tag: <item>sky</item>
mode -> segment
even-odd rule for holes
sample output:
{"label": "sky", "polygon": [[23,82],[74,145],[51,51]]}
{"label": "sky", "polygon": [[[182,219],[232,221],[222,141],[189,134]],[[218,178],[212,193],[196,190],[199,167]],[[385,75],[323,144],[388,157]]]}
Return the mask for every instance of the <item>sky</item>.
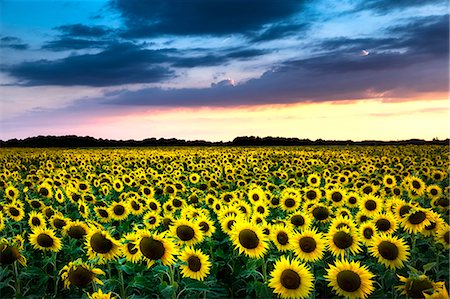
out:
{"label": "sky", "polygon": [[191,140],[228,141],[238,136],[272,136],[338,140],[359,140],[444,139],[449,137],[449,5],[447,0],[341,0],[282,0],[84,0],[78,1],[56,0],[0,0],[0,140],[44,135],[74,135],[113,139],[177,138]]}

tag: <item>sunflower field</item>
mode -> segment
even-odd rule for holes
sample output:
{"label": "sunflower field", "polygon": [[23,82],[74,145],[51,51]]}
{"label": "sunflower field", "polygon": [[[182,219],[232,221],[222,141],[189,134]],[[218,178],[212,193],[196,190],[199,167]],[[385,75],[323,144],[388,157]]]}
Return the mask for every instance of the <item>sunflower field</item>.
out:
{"label": "sunflower field", "polygon": [[214,148],[192,147],[97,149],[0,149],[0,298],[368,298],[448,298],[449,268],[449,174],[448,146],[422,146],[342,147],[221,147]]}

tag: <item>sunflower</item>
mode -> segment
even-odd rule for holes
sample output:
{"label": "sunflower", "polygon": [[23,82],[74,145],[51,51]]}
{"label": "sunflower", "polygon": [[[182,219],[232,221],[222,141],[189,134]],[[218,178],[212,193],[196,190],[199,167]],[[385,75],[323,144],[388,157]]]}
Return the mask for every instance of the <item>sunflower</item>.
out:
{"label": "sunflower", "polygon": [[65,218],[62,214],[63,213],[56,213],[50,218],[49,222],[52,228],[56,230],[61,230],[67,225],[69,220]]}
{"label": "sunflower", "polygon": [[129,261],[133,263],[137,263],[140,259],[141,257],[141,253],[138,247],[138,245],[139,235],[133,232],[129,233],[128,233],[121,239],[122,243],[121,251],[123,256]]}
{"label": "sunflower", "polygon": [[89,259],[91,260],[99,257],[101,262],[116,259],[119,255],[120,245],[115,239],[111,237],[107,231],[91,226],[87,235],[85,239],[85,246],[87,250],[87,254]]}
{"label": "sunflower", "polygon": [[290,260],[284,256],[282,256],[275,264],[274,269],[270,274],[269,287],[273,288],[275,293],[282,298],[307,298],[310,294],[313,288],[314,277],[309,267],[301,262],[297,259]]}
{"label": "sunflower", "polygon": [[424,229],[420,232],[425,236],[435,236],[438,230],[444,225],[445,221],[441,218],[439,214],[433,211],[429,211],[429,218],[430,224],[424,227]]}
{"label": "sunflower", "polygon": [[143,213],[144,209],[142,203],[136,198],[131,198],[133,199],[129,199],[128,205],[130,208],[130,212],[134,215],[140,215]]}
{"label": "sunflower", "polygon": [[238,221],[243,219],[243,216],[241,215],[237,215],[231,214],[221,219],[220,220],[221,230],[225,233],[230,234],[232,231],[234,226]]}
{"label": "sunflower", "polygon": [[395,287],[396,290],[401,292],[401,295],[405,295],[409,298],[425,298],[424,291],[433,290],[437,285],[432,281],[425,275],[416,276],[404,277],[400,275],[397,275],[399,279],[403,284]]}
{"label": "sunflower", "polygon": [[153,199],[147,199],[147,203],[146,203],[148,210],[152,211],[159,214],[161,210],[161,205],[158,200],[151,198]]}
{"label": "sunflower", "polygon": [[100,289],[97,290],[97,291],[91,294],[88,293],[87,296],[90,299],[113,299],[116,297],[112,297],[111,298],[112,294],[111,292],[107,293],[102,293],[104,292]]}
{"label": "sunflower", "polygon": [[288,218],[291,225],[296,229],[301,231],[302,230],[307,229],[311,226],[312,222],[312,218],[300,211],[297,211],[289,216],[289,218]]}
{"label": "sunflower", "polygon": [[347,250],[353,254],[355,254],[362,250],[361,249],[359,243],[359,238],[358,234],[351,232],[347,227],[342,227],[339,229],[330,229],[328,233],[326,234],[327,246],[330,252],[335,256],[341,257],[342,258],[345,254]]}
{"label": "sunflower", "polygon": [[308,187],[304,189],[304,198],[309,201],[313,201],[317,200],[321,197],[321,193],[319,189],[312,187]]}
{"label": "sunflower", "polygon": [[89,209],[88,205],[84,202],[80,200],[78,203],[78,210],[80,215],[85,219],[87,219],[89,216]]}
{"label": "sunflower", "polygon": [[119,202],[113,202],[109,208],[109,210],[111,214],[111,218],[117,221],[123,220],[127,218],[130,212],[130,209],[128,204],[126,203],[128,202],[121,201]]}
{"label": "sunflower", "polygon": [[349,261],[345,260],[339,261],[338,259],[333,266],[332,264],[327,270],[327,274],[323,277],[329,282],[328,284],[338,296],[342,296],[349,299],[366,298],[374,291],[373,280],[374,275],[371,273],[366,265],[361,265],[359,261]]}
{"label": "sunflower", "polygon": [[372,222],[375,226],[377,230],[377,232],[382,233],[392,234],[393,233],[397,230],[397,222],[395,216],[390,213],[387,213],[383,214],[379,214],[373,217]]}
{"label": "sunflower", "polygon": [[60,189],[58,189],[55,193],[55,199],[60,203],[64,203],[65,197],[63,191]]}
{"label": "sunflower", "polygon": [[316,229],[306,229],[294,235],[292,243],[292,247],[297,256],[302,260],[308,262],[314,262],[318,260],[322,259],[324,252],[325,248],[325,244],[323,240],[323,236],[322,233],[318,233]]}
{"label": "sunflower", "polygon": [[297,193],[293,192],[284,192],[281,197],[280,200],[280,205],[281,209],[288,212],[292,212],[296,210],[299,206],[301,202],[301,198],[300,197]]}
{"label": "sunflower", "polygon": [[15,201],[19,197],[20,193],[19,190],[12,185],[9,185],[5,190],[5,194],[7,198],[11,201]]}
{"label": "sunflower", "polygon": [[152,199],[155,194],[155,191],[153,187],[147,186],[141,186],[139,189],[139,194],[148,199]]}
{"label": "sunflower", "polygon": [[446,224],[444,224],[438,229],[436,234],[435,236],[435,240],[439,243],[443,245],[446,249],[449,249],[450,247],[450,226]]}
{"label": "sunflower", "polygon": [[249,190],[247,196],[249,200],[252,204],[254,204],[266,201],[267,198],[265,193],[260,187],[256,187]]}
{"label": "sunflower", "polygon": [[312,205],[309,210],[312,215],[314,219],[320,223],[327,223],[330,221],[331,213],[330,209],[325,205],[320,203],[315,203],[317,204]]}
{"label": "sunflower", "polygon": [[32,232],[29,236],[29,240],[32,245],[34,249],[38,249],[44,251],[51,251],[56,252],[60,251],[62,246],[60,238],[56,237],[53,230],[40,227],[37,227],[32,230]]}
{"label": "sunflower", "polygon": [[197,222],[197,223],[200,228],[200,230],[205,237],[210,237],[215,233],[216,229],[214,223],[215,225],[215,222],[211,220],[208,216],[204,215],[200,215],[200,216],[196,218],[195,222]]}
{"label": "sunflower", "polygon": [[36,199],[31,199],[27,200],[27,201],[33,210],[34,209],[39,210],[43,208],[45,206],[40,200]]}
{"label": "sunflower", "polygon": [[321,179],[319,174],[315,173],[308,175],[307,181],[308,185],[314,187],[319,187],[321,183]]}
{"label": "sunflower", "polygon": [[327,198],[328,200],[334,207],[341,206],[343,205],[346,199],[346,195],[344,189],[334,187],[336,188],[330,189],[332,190],[327,190]]}
{"label": "sunflower", "polygon": [[433,200],[439,198],[442,194],[443,193],[442,189],[439,185],[433,184],[434,185],[430,185],[426,188],[426,192],[431,199]]}
{"label": "sunflower", "polygon": [[74,221],[70,221],[64,228],[63,232],[64,236],[65,234],[69,235],[69,237],[76,239],[82,239],[87,235],[89,231],[89,227],[83,222],[82,222],[78,220]]}
{"label": "sunflower", "polygon": [[359,232],[361,239],[361,241],[367,245],[369,245],[372,240],[372,239],[377,233],[377,229],[375,225],[371,222],[367,222],[362,224],[359,226]]}
{"label": "sunflower", "polygon": [[402,219],[401,224],[404,229],[409,233],[417,233],[423,231],[426,226],[430,224],[430,214],[428,209],[426,209],[418,207],[413,207]]}
{"label": "sunflower", "polygon": [[138,231],[137,233],[139,237],[136,243],[137,244],[143,260],[146,261],[148,267],[150,267],[156,262],[154,261],[160,260],[165,266],[171,265],[175,263],[175,256],[177,249],[176,244],[169,238],[163,236],[163,235],[155,233],[151,233],[146,231]]}
{"label": "sunflower", "polygon": [[98,219],[101,223],[107,223],[111,221],[111,214],[112,214],[108,208],[100,206],[96,206],[98,207],[94,207],[94,211]]}
{"label": "sunflower", "polygon": [[123,191],[124,187],[123,182],[119,179],[115,179],[112,183],[113,188],[115,191],[119,193]]}
{"label": "sunflower", "polygon": [[258,215],[262,217],[262,218],[266,218],[269,214],[270,213],[269,208],[266,202],[258,202],[253,205],[253,215]]}
{"label": "sunflower", "polygon": [[37,213],[36,211],[32,211],[29,213],[29,217],[28,224],[32,230],[33,229],[39,227],[40,227],[44,228],[46,225],[45,219],[43,214],[41,213]]}
{"label": "sunflower", "polygon": [[434,288],[432,293],[430,294],[424,293],[425,299],[448,299],[449,297],[449,296],[445,283],[439,282],[437,286]]}
{"label": "sunflower", "polygon": [[21,254],[20,250],[20,246],[13,241],[2,238],[0,241],[0,265],[7,265],[12,264],[16,261],[18,261],[22,266],[26,266],[27,261],[25,257]]}
{"label": "sunflower", "polygon": [[176,237],[180,245],[183,244],[189,246],[197,244],[203,241],[204,236],[203,235],[198,224],[199,223],[189,221],[185,219],[176,219],[172,224],[170,231],[172,236]]}
{"label": "sunflower", "polygon": [[46,198],[51,199],[53,196],[53,192],[52,187],[50,184],[46,183],[42,183],[37,189],[38,194]]}
{"label": "sunflower", "polygon": [[196,184],[200,181],[200,176],[196,173],[191,173],[189,176],[189,181],[190,183],[195,185]]}
{"label": "sunflower", "polygon": [[369,250],[372,256],[378,258],[378,262],[392,269],[402,268],[404,262],[408,259],[409,255],[409,247],[403,239],[393,236],[385,234],[376,235],[372,238],[372,242],[370,245]]}
{"label": "sunflower", "polygon": [[362,197],[360,203],[360,211],[364,211],[368,216],[373,216],[381,212],[382,208],[382,203],[381,199],[377,196],[370,194]]}
{"label": "sunflower", "polygon": [[4,215],[2,211],[0,211],[0,233],[4,228],[5,224]]}
{"label": "sunflower", "polygon": [[423,195],[425,190],[426,185],[425,184],[421,178],[413,176],[411,176],[407,178],[406,182],[409,189],[415,195]]}
{"label": "sunflower", "polygon": [[263,233],[261,227],[252,224],[243,220],[241,220],[235,223],[230,234],[231,239],[236,249],[238,249],[241,254],[243,253],[248,256],[252,258],[259,258],[263,257],[266,252],[268,248],[267,237]]}
{"label": "sunflower", "polygon": [[397,184],[395,176],[388,174],[386,174],[383,178],[383,185],[387,187],[392,188]]}
{"label": "sunflower", "polygon": [[180,265],[181,273],[183,277],[188,277],[193,279],[202,281],[210,273],[211,263],[209,260],[209,257],[200,250],[196,250],[190,247],[186,247],[182,252],[179,257],[180,261],[184,263]]}
{"label": "sunflower", "polygon": [[102,281],[95,276],[100,275],[106,275],[101,269],[91,267],[89,264],[83,263],[81,259],[78,259],[64,266],[59,273],[64,283],[64,288],[67,289],[72,285],[81,288],[85,287],[92,282],[103,285]]}
{"label": "sunflower", "polygon": [[9,204],[5,205],[3,209],[10,218],[18,222],[19,221],[20,221],[24,218],[25,214],[25,213],[20,201],[16,201]]}
{"label": "sunflower", "polygon": [[279,251],[283,252],[288,250],[291,249],[292,243],[292,239],[293,231],[289,228],[284,226],[284,225],[279,224],[277,225],[273,225],[271,230],[270,233],[270,238],[271,240],[275,245]]}
{"label": "sunflower", "polygon": [[338,230],[343,227],[349,229],[350,233],[352,233],[356,231],[356,227],[355,224],[352,219],[348,217],[344,217],[339,215],[331,221],[329,228],[329,230]]}
{"label": "sunflower", "polygon": [[360,200],[360,196],[357,193],[353,192],[348,192],[347,194],[346,201],[345,205],[350,208],[357,207]]}

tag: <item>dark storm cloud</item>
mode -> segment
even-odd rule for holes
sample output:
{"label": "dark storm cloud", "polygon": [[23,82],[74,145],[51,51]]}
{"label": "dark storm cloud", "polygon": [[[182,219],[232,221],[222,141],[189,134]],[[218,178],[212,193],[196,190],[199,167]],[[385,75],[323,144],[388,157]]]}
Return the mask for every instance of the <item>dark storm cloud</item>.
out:
{"label": "dark storm cloud", "polygon": [[53,28],[61,32],[63,35],[75,37],[103,37],[110,34],[112,30],[105,26],[89,26],[81,24],[72,24],[70,25],[66,25],[60,26]]}
{"label": "dark storm cloud", "polygon": [[23,41],[19,38],[10,36],[6,36],[1,38],[0,39],[0,47],[3,48],[9,48],[17,50],[25,50],[29,48],[28,44],[21,42]]}
{"label": "dark storm cloud", "polygon": [[[391,28],[388,31],[397,33],[397,37],[381,39],[342,39],[333,43],[340,46],[336,49],[310,58],[287,61],[278,67],[265,73],[261,77],[236,85],[220,82],[208,88],[198,89],[189,88],[165,90],[153,88],[136,91],[123,91],[110,96],[105,101],[106,103],[129,105],[202,106],[228,106],[279,103],[291,103],[303,101],[326,101],[330,100],[370,98],[383,93],[387,97],[406,97],[413,96],[420,92],[447,92],[449,76],[448,57],[448,27],[442,32],[448,22],[448,16],[438,16],[431,18],[419,18],[405,25]],[[348,51],[369,44],[376,50],[364,56],[358,51]],[[411,25],[414,31],[408,30]],[[428,42],[423,41],[429,36]]]}
{"label": "dark storm cloud", "polygon": [[273,23],[292,16],[299,12],[302,7],[302,1],[294,0],[275,1],[271,0],[249,0],[245,1],[237,0],[200,0],[186,1],[182,0],[170,1],[163,1],[151,0],[147,1],[131,0],[113,0],[110,5],[119,11],[124,19],[127,27],[123,34],[132,37],[145,37],[159,35],[220,35],[236,33],[242,33],[261,29],[263,25]]}
{"label": "dark storm cloud", "polygon": [[96,86],[107,86],[134,83],[144,83],[159,82],[175,76],[172,71],[157,64],[164,59],[166,54],[158,50],[144,50],[133,44],[129,43],[119,43],[110,46],[105,50],[97,54],[92,54],[76,55],[57,60],[43,60],[28,62],[24,62],[14,66],[5,67],[4,71],[19,79],[22,85],[32,86],[41,85],[50,85],[73,86],[77,85]]}

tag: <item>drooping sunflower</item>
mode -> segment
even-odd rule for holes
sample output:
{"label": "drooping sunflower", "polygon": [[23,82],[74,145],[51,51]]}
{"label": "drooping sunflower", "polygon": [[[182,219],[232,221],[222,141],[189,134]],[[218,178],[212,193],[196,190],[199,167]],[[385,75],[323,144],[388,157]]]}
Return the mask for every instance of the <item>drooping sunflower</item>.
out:
{"label": "drooping sunflower", "polygon": [[392,234],[396,231],[398,226],[397,223],[395,216],[390,213],[386,213],[380,214],[382,213],[379,214],[374,216],[371,221],[375,226],[377,230],[377,232],[382,233]]}
{"label": "drooping sunflower", "polygon": [[111,298],[112,294],[111,292],[107,293],[102,293],[104,292],[100,289],[99,289],[95,292],[91,294],[89,293],[88,292],[87,297],[90,299],[113,299],[116,297],[112,297]]}
{"label": "drooping sunflower", "polygon": [[416,276],[404,277],[400,275],[397,275],[399,279],[403,284],[395,287],[397,291],[401,292],[402,295],[406,295],[409,298],[425,298],[424,291],[433,290],[437,285],[432,281],[425,275]]}
{"label": "drooping sunflower", "polygon": [[292,243],[292,250],[296,253],[297,257],[306,262],[312,262],[322,259],[325,249],[325,244],[322,233],[318,233],[316,229],[306,229],[294,235]]}
{"label": "drooping sunflower", "polygon": [[51,251],[56,252],[60,251],[62,247],[61,240],[55,234],[53,230],[40,227],[37,227],[32,230],[32,232],[29,236],[29,240],[32,245],[34,249],[38,249],[44,251]]}
{"label": "drooping sunflower", "polygon": [[327,243],[327,247],[331,253],[335,256],[343,258],[347,250],[353,254],[355,254],[362,250],[359,243],[359,235],[355,232],[351,232],[347,227],[342,227],[338,229],[330,229],[326,236]]}
{"label": "drooping sunflower", "polygon": [[171,235],[175,237],[180,245],[185,245],[189,246],[197,244],[203,241],[204,235],[203,235],[197,222],[192,222],[185,219],[176,219],[172,224],[170,231]]}
{"label": "drooping sunflower", "polygon": [[284,256],[282,256],[275,264],[274,269],[270,274],[271,278],[269,281],[269,287],[273,288],[275,293],[282,298],[307,298],[310,294],[312,290],[314,277],[309,267],[298,260],[294,258],[295,259],[290,260]]}
{"label": "drooping sunflower", "polygon": [[378,258],[378,262],[392,269],[402,268],[404,262],[408,259],[409,255],[409,247],[403,239],[393,236],[385,234],[376,235],[372,238],[372,242],[369,247],[369,250],[372,256]]}
{"label": "drooping sunflower", "polygon": [[89,259],[91,260],[99,257],[101,262],[116,259],[120,254],[120,245],[117,240],[111,237],[107,231],[91,226],[87,235],[85,239],[85,246],[87,250],[87,254]]}
{"label": "drooping sunflower", "polygon": [[12,264],[16,261],[18,261],[22,266],[26,266],[27,261],[20,251],[21,251],[20,246],[13,241],[14,240],[9,240],[3,237],[0,241],[0,265],[7,265]]}
{"label": "drooping sunflower", "polygon": [[268,247],[267,237],[263,233],[261,227],[254,225],[246,221],[242,220],[235,223],[230,234],[231,239],[236,249],[238,249],[240,254],[244,254],[252,258],[259,258],[263,257],[266,252]]}
{"label": "drooping sunflower", "polygon": [[328,265],[331,267],[327,269],[327,274],[323,277],[329,282],[328,286],[332,287],[333,291],[339,296],[351,299],[366,298],[374,291],[373,280],[374,275],[371,273],[366,265],[361,265],[359,261],[351,261],[343,260],[341,261],[337,260],[334,265]]}
{"label": "drooping sunflower", "polygon": [[88,264],[83,263],[81,259],[78,259],[64,266],[59,273],[64,283],[64,288],[67,289],[72,285],[82,288],[87,286],[92,282],[103,285],[102,281],[96,277],[99,275],[106,275],[101,269],[94,268]]}
{"label": "drooping sunflower", "polygon": [[142,259],[146,262],[148,267],[151,267],[155,262],[159,260],[165,265],[171,265],[175,263],[175,257],[177,249],[176,244],[169,238],[163,236],[163,235],[155,233],[151,233],[147,231],[138,231],[139,238],[137,242],[140,251],[142,255]]}
{"label": "drooping sunflower", "polygon": [[191,247],[186,247],[182,252],[179,258],[184,264],[180,264],[181,273],[183,277],[188,277],[193,279],[202,281],[206,277],[207,277],[210,272],[211,262],[209,261],[209,257],[200,250],[196,250]]}
{"label": "drooping sunflower", "polygon": [[31,211],[29,214],[28,226],[32,229],[39,227],[45,228],[44,227],[46,226],[46,222],[43,214],[41,213],[37,213],[36,211]]}
{"label": "drooping sunflower", "polygon": [[408,233],[415,233],[422,232],[426,226],[430,224],[430,214],[428,209],[426,209],[418,207],[414,207],[402,218],[401,225]]}
{"label": "drooping sunflower", "polygon": [[291,249],[293,232],[289,227],[285,227],[284,225],[280,224],[276,225],[273,225],[271,230],[270,233],[270,239],[275,246],[276,246],[279,251],[283,252],[288,250]]}

